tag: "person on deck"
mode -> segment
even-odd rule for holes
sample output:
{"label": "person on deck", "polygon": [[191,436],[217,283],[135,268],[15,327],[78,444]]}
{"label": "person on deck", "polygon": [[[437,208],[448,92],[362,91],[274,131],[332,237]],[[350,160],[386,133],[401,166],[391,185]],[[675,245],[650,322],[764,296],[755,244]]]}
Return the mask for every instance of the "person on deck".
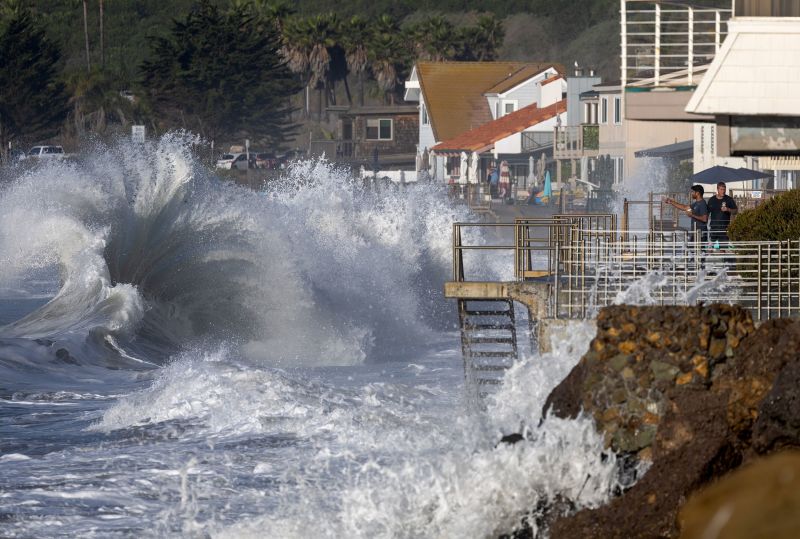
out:
{"label": "person on deck", "polygon": [[496,198],[498,193],[499,180],[500,178],[499,172],[496,167],[491,167],[488,177],[489,182],[490,186],[490,193],[492,198]]}
{"label": "person on deck", "polygon": [[691,199],[691,204],[682,204],[670,198],[665,198],[664,202],[682,211],[685,211],[692,221],[695,241],[702,243],[706,242],[706,231],[708,219],[708,207],[706,202],[703,197],[704,193],[704,188],[700,185],[695,185],[691,187],[690,195]]}
{"label": "person on deck", "polygon": [[738,208],[734,199],[726,194],[726,183],[720,182],[716,185],[717,193],[708,199],[707,204],[709,215],[710,242],[729,242],[727,230],[732,218],[737,213]]}

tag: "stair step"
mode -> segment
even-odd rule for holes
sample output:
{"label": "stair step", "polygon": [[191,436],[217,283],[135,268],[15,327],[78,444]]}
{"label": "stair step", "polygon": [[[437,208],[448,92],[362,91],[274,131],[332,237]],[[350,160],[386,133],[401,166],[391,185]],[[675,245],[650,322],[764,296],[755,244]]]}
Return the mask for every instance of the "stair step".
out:
{"label": "stair step", "polygon": [[464,327],[465,331],[478,330],[494,329],[501,330],[507,330],[512,331],[516,328],[510,324],[474,324],[466,323]]}
{"label": "stair step", "polygon": [[495,358],[514,358],[515,356],[514,351],[474,351],[470,350],[470,357]]}
{"label": "stair step", "polygon": [[464,313],[471,316],[509,316],[512,311],[508,310],[465,310]]}
{"label": "stair step", "polygon": [[474,364],[473,362],[472,369],[476,371],[482,371],[486,372],[493,371],[504,371],[511,367],[508,365],[502,365],[480,364]]}
{"label": "stair step", "polygon": [[514,344],[514,337],[470,337],[469,340],[470,344],[496,343],[497,344]]}

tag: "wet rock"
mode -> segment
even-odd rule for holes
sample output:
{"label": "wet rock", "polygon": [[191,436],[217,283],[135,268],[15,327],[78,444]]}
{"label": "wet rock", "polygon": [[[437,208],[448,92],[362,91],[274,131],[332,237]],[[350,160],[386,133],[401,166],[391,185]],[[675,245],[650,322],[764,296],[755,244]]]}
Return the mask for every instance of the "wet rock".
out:
{"label": "wet rock", "polygon": [[549,395],[544,409],[562,417],[575,417],[582,410],[592,416],[608,447],[620,454],[653,464],[639,482],[603,507],[556,519],[551,528],[552,537],[664,537],[678,534],[677,513],[688,496],[752,458],[787,447],[800,448],[800,320],[777,320],[766,322],[756,329],[748,313],[737,307],[713,305],[700,307],[612,307],[603,310],[598,318],[598,333],[588,352],[565,380]]}
{"label": "wet rock", "polygon": [[598,537],[628,539],[632,537],[669,537],[677,534],[677,512],[686,496],[713,477],[738,465],[742,457],[730,441],[733,437],[725,420],[725,398],[697,388],[675,390],[670,396],[670,409],[666,412],[653,445],[653,464],[643,477],[620,497],[615,498],[607,505],[596,509],[586,510],[556,520],[550,528],[551,538]]}
{"label": "wet rock", "polygon": [[800,361],[795,361],[785,366],[778,375],[772,388],[760,405],[753,429],[752,442],[753,448],[756,453],[763,454],[786,448],[800,448]]}
{"label": "wet rock", "polygon": [[498,443],[497,445],[503,443],[507,444],[512,445],[525,440],[525,438],[522,434],[518,433],[511,433],[513,434],[504,435]]}
{"label": "wet rock", "polygon": [[707,387],[711,385],[712,366],[726,360],[728,350],[734,351],[755,328],[748,312],[738,307],[723,305],[697,307],[646,307],[614,306],[603,309],[597,319],[598,331],[587,353],[573,371],[548,397],[544,409],[561,417],[576,417],[581,409],[593,416],[600,432],[612,433],[604,438],[614,451],[639,451],[651,446],[656,428],[667,405],[663,396],[675,387]]}

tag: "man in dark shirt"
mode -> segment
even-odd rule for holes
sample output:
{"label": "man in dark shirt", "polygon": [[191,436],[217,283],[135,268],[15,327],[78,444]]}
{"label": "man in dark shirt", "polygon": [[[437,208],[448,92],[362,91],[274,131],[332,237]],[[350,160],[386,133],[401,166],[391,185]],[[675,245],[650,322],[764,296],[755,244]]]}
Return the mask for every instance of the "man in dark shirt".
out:
{"label": "man in dark shirt", "polygon": [[693,227],[695,234],[695,240],[704,243],[706,234],[705,235],[708,218],[708,207],[703,197],[704,189],[701,185],[693,185],[690,192],[691,203],[688,205],[679,203],[673,199],[665,197],[664,202],[682,211],[685,211],[692,221]]}
{"label": "man in dark shirt", "polygon": [[707,201],[709,216],[710,240],[713,242],[728,242],[727,229],[730,223],[732,217],[738,210],[735,200],[726,194],[726,184],[720,181],[717,185],[717,193]]}

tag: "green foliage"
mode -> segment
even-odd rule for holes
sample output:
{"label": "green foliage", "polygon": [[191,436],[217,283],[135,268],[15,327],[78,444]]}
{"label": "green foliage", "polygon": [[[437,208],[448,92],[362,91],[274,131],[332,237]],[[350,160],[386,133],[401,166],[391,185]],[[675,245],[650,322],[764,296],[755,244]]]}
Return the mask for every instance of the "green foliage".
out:
{"label": "green foliage", "polygon": [[289,123],[289,97],[299,90],[299,86],[279,54],[280,40],[274,26],[262,25],[244,6],[235,6],[225,13],[208,1],[203,1],[182,21],[174,21],[171,36],[155,39],[152,49],[152,58],[142,64],[142,84],[152,108],[164,122],[164,127],[180,126],[214,140],[229,140],[242,133],[268,144],[280,144],[293,128]]}
{"label": "green foliage", "polygon": [[800,190],[791,190],[766,201],[755,209],[742,211],[736,216],[730,225],[728,231],[729,237],[735,241],[777,241],[790,239],[795,240],[800,239]]}
{"label": "green foliage", "polygon": [[17,9],[8,13],[0,34],[0,148],[8,149],[8,143],[13,141],[28,142],[42,141],[56,134],[67,114],[67,97],[63,83],[58,80],[57,64],[60,56],[59,50],[46,37],[43,28],[34,21],[30,11],[23,9]]}

